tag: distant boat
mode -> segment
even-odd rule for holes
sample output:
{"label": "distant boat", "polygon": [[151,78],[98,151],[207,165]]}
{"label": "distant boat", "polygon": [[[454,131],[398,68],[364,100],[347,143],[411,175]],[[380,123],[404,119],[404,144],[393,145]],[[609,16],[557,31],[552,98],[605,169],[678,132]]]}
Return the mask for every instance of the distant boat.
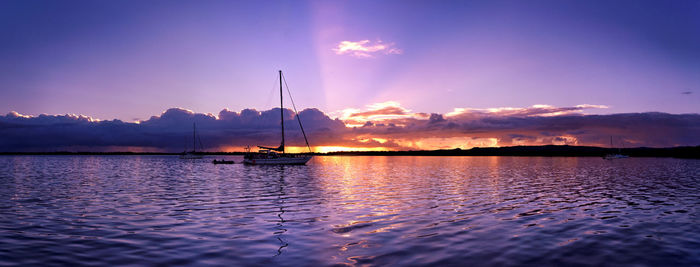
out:
{"label": "distant boat", "polygon": [[214,164],[233,164],[236,162],[232,161],[228,161],[221,159],[223,160],[216,160],[216,159],[211,162]]}
{"label": "distant boat", "polygon": [[[197,137],[196,130],[196,125],[197,124],[193,123],[193,150],[191,151],[186,151],[187,149],[182,153],[179,155],[180,159],[202,159],[204,155],[200,153],[202,152],[197,152],[196,149],[196,141]],[[200,141],[200,148],[201,146],[201,139]]]}
{"label": "distant boat", "polygon": [[[306,154],[289,154],[285,153],[284,117],[282,85],[283,81],[282,70],[279,71],[280,89],[280,103],[281,125],[281,143],[279,147],[273,147],[257,146],[260,148],[258,152],[250,152],[250,149],[248,148],[244,157],[243,163],[255,165],[305,165],[313,156]],[[298,121],[307,146],[310,152],[310,147],[298,114],[294,106],[295,113],[297,113],[297,119]]]}
{"label": "distant boat", "polygon": [[[609,160],[625,158],[626,158],[630,157],[621,153],[621,148],[618,148],[618,153],[616,154],[607,154],[602,158]],[[610,140],[610,148],[614,148],[613,145],[613,140],[611,135]]]}

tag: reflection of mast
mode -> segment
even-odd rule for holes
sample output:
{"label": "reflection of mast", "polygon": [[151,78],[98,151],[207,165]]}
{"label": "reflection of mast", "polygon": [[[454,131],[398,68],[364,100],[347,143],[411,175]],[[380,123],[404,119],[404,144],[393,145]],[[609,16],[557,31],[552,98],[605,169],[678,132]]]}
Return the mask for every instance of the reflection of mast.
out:
{"label": "reflection of mast", "polygon": [[286,222],[282,216],[285,212],[284,207],[284,200],[283,196],[285,196],[284,189],[284,166],[281,166],[280,171],[279,188],[277,201],[276,201],[279,205],[279,212],[277,215],[279,219],[279,222],[277,222],[277,227],[275,228],[279,230],[273,233],[278,236],[276,236],[280,243],[280,247],[278,248],[277,253],[274,257],[281,255],[283,247],[284,248],[290,245],[282,238],[282,234],[283,234],[288,230],[284,228],[283,222]]}
{"label": "reflection of mast", "polygon": [[280,101],[281,121],[281,131],[282,139],[280,149],[281,147],[281,152],[284,153],[285,149],[284,129],[284,113],[283,102],[282,83],[282,72],[283,71],[279,70],[280,90]]}

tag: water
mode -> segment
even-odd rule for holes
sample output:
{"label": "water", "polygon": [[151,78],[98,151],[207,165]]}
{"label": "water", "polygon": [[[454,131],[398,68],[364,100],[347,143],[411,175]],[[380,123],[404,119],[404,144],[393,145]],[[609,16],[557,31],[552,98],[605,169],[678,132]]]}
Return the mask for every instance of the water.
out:
{"label": "water", "polygon": [[273,166],[213,165],[207,159],[196,161],[181,160],[173,156],[0,156],[0,265],[270,265],[293,266],[356,265],[468,265],[491,266],[528,265],[597,265],[700,266],[700,161],[662,158],[636,158],[608,161],[597,158],[450,157],[316,157],[306,166]]}

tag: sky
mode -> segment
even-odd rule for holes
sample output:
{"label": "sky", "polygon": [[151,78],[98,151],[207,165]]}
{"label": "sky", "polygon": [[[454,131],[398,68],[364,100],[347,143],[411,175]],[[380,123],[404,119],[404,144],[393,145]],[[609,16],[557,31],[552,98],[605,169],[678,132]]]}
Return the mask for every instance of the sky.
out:
{"label": "sky", "polygon": [[[95,150],[125,149],[166,150],[179,149],[192,121],[200,120],[203,133],[209,132],[210,149],[235,149],[257,141],[235,134],[219,137],[220,131],[262,130],[267,122],[236,123],[222,119],[222,114],[241,116],[247,110],[259,120],[279,105],[277,70],[283,70],[298,109],[319,120],[308,124],[337,138],[332,140],[319,133],[316,140],[325,147],[362,147],[368,149],[420,149],[527,144],[605,145],[611,135],[629,145],[664,146],[700,144],[697,117],[700,104],[700,1],[132,1],[0,1],[0,115],[1,150],[27,150],[69,148]],[[127,132],[93,143],[65,142],[66,129],[55,126],[58,122],[75,126],[73,134],[97,134],[106,121]],[[143,127],[155,135],[172,135],[177,141],[157,145],[138,138]],[[632,119],[642,118],[648,137],[632,132]],[[180,120],[169,128],[151,124],[177,113]],[[37,131],[48,143],[19,140]],[[560,118],[570,128],[553,130],[545,126]],[[479,128],[498,119],[508,126]],[[598,124],[611,119],[621,120],[614,123]],[[82,129],[73,123],[93,125]]]}

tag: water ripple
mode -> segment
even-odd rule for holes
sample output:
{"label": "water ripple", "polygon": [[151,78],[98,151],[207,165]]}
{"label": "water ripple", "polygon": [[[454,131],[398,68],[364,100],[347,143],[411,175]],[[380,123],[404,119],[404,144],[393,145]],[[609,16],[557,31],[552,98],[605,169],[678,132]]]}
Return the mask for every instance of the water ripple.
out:
{"label": "water ripple", "polygon": [[700,266],[700,223],[698,218],[700,202],[700,160],[633,158],[611,162],[595,158],[448,157],[317,157],[306,166],[272,166],[214,165],[205,160],[181,160],[171,156],[1,156],[0,162],[0,265],[266,265],[289,266],[404,265],[414,266],[439,265],[511,266],[516,265],[585,265]]}

